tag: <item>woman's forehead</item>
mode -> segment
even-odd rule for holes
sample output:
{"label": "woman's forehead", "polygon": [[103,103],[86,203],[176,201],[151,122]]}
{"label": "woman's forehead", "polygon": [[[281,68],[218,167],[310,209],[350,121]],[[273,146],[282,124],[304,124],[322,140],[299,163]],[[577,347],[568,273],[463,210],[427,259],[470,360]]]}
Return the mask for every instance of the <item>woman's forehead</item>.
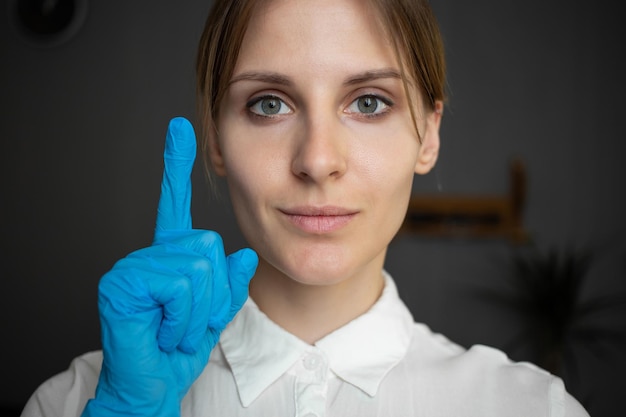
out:
{"label": "woman's forehead", "polygon": [[234,76],[241,72],[262,70],[280,73],[293,71],[316,72],[365,70],[363,69],[397,68],[398,64],[389,41],[376,16],[366,2],[359,0],[323,0],[315,1],[274,0],[267,2],[262,2],[253,13],[241,46]]}

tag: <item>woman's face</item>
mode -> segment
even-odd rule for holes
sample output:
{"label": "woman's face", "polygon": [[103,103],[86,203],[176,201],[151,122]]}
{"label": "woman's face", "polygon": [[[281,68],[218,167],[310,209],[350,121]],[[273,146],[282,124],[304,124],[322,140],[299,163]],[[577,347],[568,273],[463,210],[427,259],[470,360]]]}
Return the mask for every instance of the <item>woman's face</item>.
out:
{"label": "woman's face", "polygon": [[217,123],[219,134],[211,140],[212,161],[218,174],[226,176],[235,212],[242,231],[250,244],[260,255],[259,273],[278,273],[305,284],[334,284],[363,273],[379,278],[387,246],[403,221],[415,172],[426,173],[437,158],[439,113],[424,114],[421,105],[417,112],[422,141],[420,145],[410,114],[397,59],[385,35],[363,0],[339,0],[298,1],[274,0],[257,9],[249,24],[229,88],[221,105]]}

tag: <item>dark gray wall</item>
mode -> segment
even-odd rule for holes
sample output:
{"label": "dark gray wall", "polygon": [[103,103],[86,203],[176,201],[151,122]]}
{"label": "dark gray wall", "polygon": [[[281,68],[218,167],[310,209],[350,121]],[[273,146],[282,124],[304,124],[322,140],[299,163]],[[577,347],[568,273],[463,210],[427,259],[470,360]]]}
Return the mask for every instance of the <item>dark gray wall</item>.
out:
{"label": "dark gray wall", "polygon": [[[100,346],[95,292],[98,279],[120,256],[150,243],[160,182],[162,145],[168,119],[179,114],[194,119],[194,52],[210,2],[197,0],[177,3],[162,1],[107,2],[91,0],[84,25],[73,39],[54,47],[34,46],[20,38],[10,20],[10,7],[0,6],[0,126],[1,236],[0,322],[2,370],[0,403],[20,407],[40,382],[65,368],[74,356]],[[508,159],[519,155],[527,165],[530,184],[524,224],[540,247],[595,246],[624,235],[626,210],[623,118],[626,113],[623,50],[625,38],[616,1],[433,1],[446,40],[449,65],[450,100],[442,129],[443,148],[436,171],[416,181],[416,192],[506,193]],[[511,321],[493,319],[494,312],[464,298],[457,289],[469,283],[497,287],[502,284],[498,261],[510,262],[510,252],[504,243],[433,240],[402,237],[391,246],[388,265],[416,316],[463,343],[500,343],[499,335],[511,330]],[[226,202],[211,199],[199,168],[195,175],[194,225],[221,231],[230,250],[243,245]],[[595,285],[600,288],[621,288],[625,276],[611,268],[608,281]],[[600,362],[611,365],[625,356],[613,356]],[[611,402],[613,393],[609,387],[603,402]],[[624,263],[620,251],[611,262]]]}

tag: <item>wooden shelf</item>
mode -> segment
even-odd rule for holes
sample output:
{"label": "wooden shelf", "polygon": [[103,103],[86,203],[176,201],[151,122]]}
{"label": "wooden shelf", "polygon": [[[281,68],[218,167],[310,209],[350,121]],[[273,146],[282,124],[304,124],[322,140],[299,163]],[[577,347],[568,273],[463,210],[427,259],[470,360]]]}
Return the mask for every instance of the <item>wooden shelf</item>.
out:
{"label": "wooden shelf", "polygon": [[509,193],[505,195],[453,195],[433,194],[415,195],[411,198],[405,220],[400,231],[402,233],[432,236],[460,236],[472,238],[484,238],[495,237],[506,238],[516,243],[524,243],[528,238],[522,223],[522,216],[526,195],[526,180],[525,167],[519,159],[514,159],[510,165],[510,178]]}

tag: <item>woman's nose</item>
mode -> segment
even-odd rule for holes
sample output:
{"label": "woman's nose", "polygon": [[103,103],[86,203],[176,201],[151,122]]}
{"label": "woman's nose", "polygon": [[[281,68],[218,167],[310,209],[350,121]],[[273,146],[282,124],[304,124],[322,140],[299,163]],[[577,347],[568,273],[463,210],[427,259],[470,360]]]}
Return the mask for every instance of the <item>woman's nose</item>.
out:
{"label": "woman's nose", "polygon": [[319,183],[332,179],[340,178],[345,173],[347,166],[347,144],[344,137],[343,126],[338,118],[330,116],[323,118],[311,118],[305,122],[299,136],[292,164],[292,172],[302,180]]}

